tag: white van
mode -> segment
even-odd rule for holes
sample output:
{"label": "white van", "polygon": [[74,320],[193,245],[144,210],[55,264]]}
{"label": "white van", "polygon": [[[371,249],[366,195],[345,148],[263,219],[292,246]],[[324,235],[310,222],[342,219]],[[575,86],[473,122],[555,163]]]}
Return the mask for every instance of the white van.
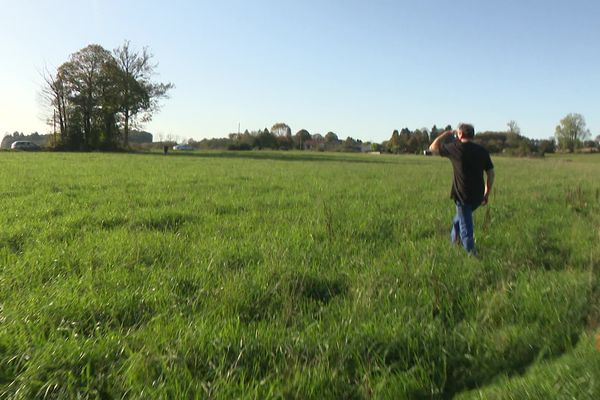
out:
{"label": "white van", "polygon": [[16,150],[38,150],[39,146],[32,142],[28,141],[16,141],[11,144],[11,149]]}
{"label": "white van", "polygon": [[193,147],[191,145],[187,144],[179,144],[174,146],[173,145],[173,150],[178,150],[189,151],[193,150]]}

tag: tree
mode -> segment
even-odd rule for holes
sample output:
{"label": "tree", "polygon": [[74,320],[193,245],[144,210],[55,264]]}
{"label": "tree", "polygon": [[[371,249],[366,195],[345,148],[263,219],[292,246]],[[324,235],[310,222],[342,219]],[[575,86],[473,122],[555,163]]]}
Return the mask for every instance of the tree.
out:
{"label": "tree", "polygon": [[394,130],[390,139],[388,142],[388,149],[391,153],[398,154],[400,151],[400,139],[398,130]]}
{"label": "tree", "polygon": [[422,128],[416,130],[410,134],[406,142],[406,146],[405,150],[410,153],[421,153],[424,149],[428,147],[429,143],[428,138],[429,140],[429,134],[426,128]]}
{"label": "tree", "polygon": [[111,83],[108,72],[114,60],[109,52],[100,46],[92,44],[71,55],[70,60],[59,67],[57,79],[66,98],[61,100],[67,102],[65,111],[69,114],[66,119],[66,132],[61,132],[61,136],[65,136],[70,145],[86,148],[98,146],[100,130],[106,126],[106,114],[103,110],[103,97],[112,92]]}
{"label": "tree", "polygon": [[282,122],[278,122],[273,125],[270,132],[277,136],[290,136],[291,138],[291,128],[286,124]]}
{"label": "tree", "polygon": [[342,146],[343,151],[348,152],[360,152],[361,148],[359,142],[355,140],[351,137],[347,137],[343,144],[343,148]]}
{"label": "tree", "polygon": [[586,127],[585,119],[581,114],[571,113],[561,119],[559,125],[556,126],[555,133],[559,148],[564,151],[565,150],[572,152],[577,148],[580,147],[582,142],[590,136],[590,132]]}
{"label": "tree", "polygon": [[[155,65],[150,64],[151,55],[145,50],[141,53],[130,50],[129,43],[125,42],[123,46],[112,53],[98,45],[92,44],[71,55],[69,59],[58,68],[55,75],[46,72],[44,77],[45,85],[42,92],[52,111],[51,119],[55,134],[60,135],[54,142],[65,148],[78,149],[108,149],[118,146],[119,130],[120,123],[124,124],[124,143],[128,143],[130,121],[137,119],[144,121],[150,120],[152,113],[158,110],[158,101],[166,96],[167,91],[172,88],[173,84],[158,84],[150,82],[150,76],[154,73]],[[59,131],[55,132],[57,123]]]}
{"label": "tree", "polygon": [[482,145],[488,152],[493,153],[499,153],[503,151],[507,146],[505,145],[507,141],[508,133],[506,132],[484,131],[486,132],[481,132],[476,135],[475,140],[478,144]]}
{"label": "tree", "polygon": [[309,132],[305,129],[302,129],[296,133],[294,137],[295,142],[296,144],[296,148],[303,150],[306,142],[311,140],[311,136]]}
{"label": "tree", "polygon": [[257,144],[259,148],[259,149],[266,148],[276,149],[278,147],[277,142],[277,137],[265,128],[263,131],[259,131],[259,133],[257,137]]}
{"label": "tree", "polygon": [[540,140],[538,143],[538,151],[540,154],[553,153],[555,152],[555,141],[552,139],[546,139],[544,140]]}
{"label": "tree", "polygon": [[135,143],[152,143],[153,139],[153,135],[151,133],[143,131],[132,130],[130,133],[129,138],[130,142]]}
{"label": "tree", "polygon": [[293,140],[291,136],[292,135],[284,135],[282,136],[276,136],[277,145],[278,149],[285,150],[289,150],[293,148],[294,144]]}
{"label": "tree", "polygon": [[429,138],[430,142],[432,142],[436,139],[440,132],[435,124],[434,124],[431,130]]}
{"label": "tree", "polygon": [[[52,122],[54,139],[55,145],[57,142],[57,135],[60,131],[61,136],[66,133],[68,120],[67,103],[67,94],[64,85],[64,79],[59,70],[55,77],[46,69],[42,76],[44,81],[44,86],[42,89],[42,98],[51,109],[52,118],[48,120]],[[59,130],[57,133],[57,122]]]}
{"label": "tree", "polygon": [[118,109],[122,116],[123,124],[123,145],[128,146],[130,122],[138,117],[144,122],[148,122],[151,118],[153,112],[159,109],[159,100],[167,97],[167,92],[175,86],[171,83],[154,83],[150,80],[155,71],[157,65],[151,63],[152,56],[146,47],[139,51],[130,48],[130,41],[125,41],[122,46],[113,51],[117,69],[114,71],[118,94]]}
{"label": "tree", "polygon": [[315,133],[314,135],[311,135],[311,140],[316,143],[320,143],[321,144],[325,142],[325,138],[319,133]]}
{"label": "tree", "polygon": [[339,141],[338,137],[335,133],[330,131],[325,136],[325,143],[331,144],[335,144]]}
{"label": "tree", "polygon": [[408,143],[412,133],[409,128],[405,127],[406,128],[401,129],[399,137],[399,147],[398,152],[406,152],[408,149]]}
{"label": "tree", "polygon": [[518,135],[522,134],[520,128],[517,123],[513,120],[512,120],[507,123],[509,130],[508,132],[511,134]]}

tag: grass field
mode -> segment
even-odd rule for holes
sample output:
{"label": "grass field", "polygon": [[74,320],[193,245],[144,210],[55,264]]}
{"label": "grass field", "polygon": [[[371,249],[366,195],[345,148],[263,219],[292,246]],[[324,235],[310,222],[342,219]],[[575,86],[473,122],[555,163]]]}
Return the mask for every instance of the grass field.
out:
{"label": "grass field", "polygon": [[427,157],[268,152],[169,154],[79,154],[2,152],[0,164],[0,398],[295,398],[299,399],[438,398],[600,398],[600,353],[595,349],[594,336],[600,325],[600,157],[591,155],[537,159],[494,158],[498,178],[490,205],[475,212],[476,243],[481,257],[473,258],[449,244],[451,165],[446,159]]}

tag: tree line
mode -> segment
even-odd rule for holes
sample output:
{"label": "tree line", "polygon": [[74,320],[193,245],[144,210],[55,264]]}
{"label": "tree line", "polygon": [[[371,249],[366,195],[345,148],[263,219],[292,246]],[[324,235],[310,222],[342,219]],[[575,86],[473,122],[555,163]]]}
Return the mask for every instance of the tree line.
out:
{"label": "tree line", "polygon": [[[595,140],[590,140],[590,133],[586,126],[584,117],[579,114],[569,114],[560,121],[555,130],[555,137],[547,139],[530,139],[521,134],[521,130],[517,123],[512,120],[507,123],[507,131],[485,131],[476,134],[474,140],[483,146],[491,153],[501,153],[518,156],[536,156],[557,151],[572,152],[582,149],[595,152],[600,150],[600,134]],[[391,153],[419,153],[423,150],[428,148],[429,144],[443,131],[452,129],[450,124],[440,131],[435,124],[430,130],[424,128],[413,131],[405,128],[400,131],[394,130],[390,139],[382,144],[382,148]],[[452,141],[452,137],[446,140]]]}
{"label": "tree line", "polygon": [[[0,143],[0,149],[10,149],[13,142],[20,141],[28,141],[37,145],[41,148],[54,148],[54,134],[39,134],[37,131],[27,135],[22,132],[16,131],[11,134],[5,134],[5,135]],[[150,145],[153,141],[153,135],[149,132],[132,129],[134,130],[129,130],[128,140],[130,144],[135,145],[145,144]]]}
{"label": "tree line", "polygon": [[[69,150],[112,150],[120,148],[128,149],[131,142],[147,143],[151,134],[144,132],[145,136],[132,138],[133,128],[151,120],[160,107],[160,100],[168,97],[168,92],[175,86],[171,83],[158,83],[151,80],[157,67],[148,49],[136,50],[127,41],[111,52],[96,44],[92,44],[74,53],[53,73],[45,71],[42,95],[51,111],[48,122],[53,127],[49,142],[51,148]],[[366,151],[417,154],[428,148],[429,144],[443,131],[452,128],[450,124],[441,129],[435,125],[431,128],[393,130],[390,139],[380,143],[363,142],[351,137],[341,140],[334,132],[310,134],[306,129],[301,129],[293,135],[290,126],[283,122],[277,122],[269,129],[231,133],[226,138],[205,139],[198,141],[191,139],[187,142],[197,149],[214,149],[247,150],[253,149],[339,151],[351,152]],[[592,141],[582,114],[567,114],[556,127],[554,137],[546,140],[529,139],[521,134],[518,124],[514,121],[508,122],[506,131],[487,131],[476,134],[475,140],[494,153],[506,153],[523,156],[553,152],[557,150],[572,152],[582,148],[594,151],[600,150],[600,135]]]}
{"label": "tree line", "polygon": [[[307,130],[302,129],[292,136],[292,129],[286,124],[281,122],[275,124],[269,129],[231,133],[226,138],[204,139],[200,141],[189,140],[189,144],[198,149],[241,150],[249,150],[254,149],[338,151],[350,152],[371,151],[399,154],[421,154],[440,133],[453,128],[450,124],[441,129],[434,125],[431,129],[425,128],[411,130],[407,128],[393,131],[390,139],[381,143],[363,142],[359,139],[347,138],[341,141],[335,133],[329,132],[325,135],[318,134],[311,135]],[[592,152],[600,151],[600,135],[594,140],[590,140],[590,133],[586,126],[584,117],[579,114],[567,114],[556,127],[554,137],[547,139],[530,139],[521,134],[521,129],[515,121],[508,121],[506,131],[485,131],[476,134],[475,141],[483,146],[491,153],[501,153],[517,156],[539,156],[557,151],[572,152],[582,149]],[[450,136],[449,141],[454,140]]]}
{"label": "tree line", "polygon": [[88,150],[96,149],[109,150],[129,147],[129,136],[131,127],[139,123],[148,122],[159,108],[159,101],[167,96],[168,92],[174,87],[172,83],[157,83],[150,80],[157,66],[152,60],[152,56],[146,47],[141,50],[133,49],[127,40],[124,44],[111,52],[96,44],[92,44],[72,54],[68,61],[59,66],[55,73],[45,72],[44,77],[43,97],[51,109],[49,121],[53,128],[53,147],[61,149]]}
{"label": "tree line", "polygon": [[324,135],[317,133],[312,135],[305,129],[301,129],[292,135],[292,129],[285,123],[279,122],[272,125],[270,130],[267,128],[251,131],[246,130],[242,133],[231,133],[225,138],[204,139],[200,141],[196,141],[191,139],[187,142],[195,148],[205,150],[250,150],[254,149],[291,150],[334,151],[357,152],[362,151],[370,145],[362,142],[361,140],[348,137],[344,140],[339,139],[337,135],[331,131]]}
{"label": "tree line", "polygon": [[12,144],[17,141],[28,141],[33,143],[37,145],[41,148],[49,145],[52,135],[46,134],[40,135],[37,131],[27,135],[21,132],[16,131],[11,134],[5,134],[0,144],[0,149],[10,149]]}
{"label": "tree line", "polygon": [[492,153],[504,153],[512,155],[520,156],[543,155],[547,153],[553,153],[557,151],[566,152],[573,152],[583,150],[590,152],[596,152],[600,150],[600,134],[595,140],[591,140],[591,132],[587,129],[584,117],[580,114],[572,113],[564,117],[555,128],[555,134],[553,138],[545,139],[529,139],[521,134],[521,129],[515,121],[507,122],[508,130],[502,132],[488,131],[477,134],[475,139]]}

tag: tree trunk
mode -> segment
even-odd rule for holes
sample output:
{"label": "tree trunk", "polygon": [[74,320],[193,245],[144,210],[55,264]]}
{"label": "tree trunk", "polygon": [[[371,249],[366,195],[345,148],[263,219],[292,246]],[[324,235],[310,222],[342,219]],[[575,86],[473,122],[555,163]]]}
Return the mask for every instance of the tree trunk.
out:
{"label": "tree trunk", "polygon": [[124,145],[127,149],[128,145],[129,123],[129,117],[130,119],[129,111],[128,107],[125,111],[124,116],[125,121],[124,124]]}

